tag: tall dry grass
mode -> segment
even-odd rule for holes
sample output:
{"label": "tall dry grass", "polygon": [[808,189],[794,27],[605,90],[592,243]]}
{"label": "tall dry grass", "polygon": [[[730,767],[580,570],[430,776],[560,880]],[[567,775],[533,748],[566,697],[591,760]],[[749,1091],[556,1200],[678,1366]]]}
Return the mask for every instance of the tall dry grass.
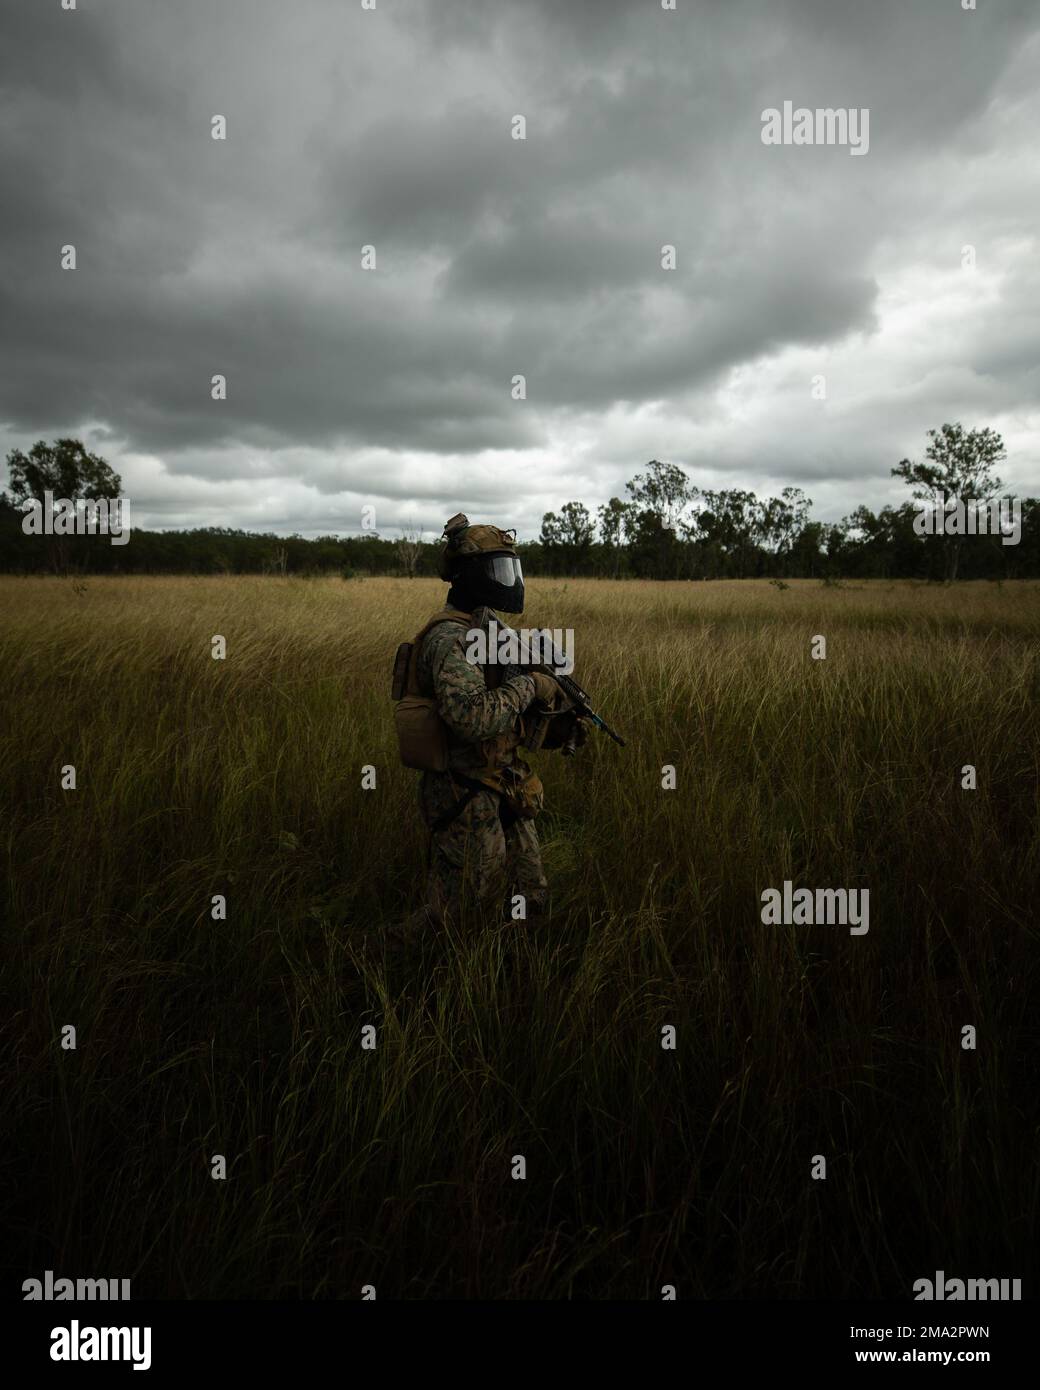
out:
{"label": "tall dry grass", "polygon": [[[579,676],[629,745],[594,738],[577,760],[537,757],[550,805],[540,827],[554,899],[551,923],[532,931],[431,934],[412,957],[359,957],[356,940],[405,915],[420,894],[423,853],[413,775],[396,764],[388,691],[391,654],[444,599],[433,581],[186,579],[0,582],[6,715],[0,730],[6,864],[3,1051],[6,1260],[19,1279],[44,1270],[132,1278],[134,1296],[354,1296],[369,1282],[384,1296],[653,1297],[669,1282],[684,1296],[901,1296],[930,1271],[1029,1278],[1036,1270],[1038,759],[1040,724],[1040,585],[672,584],[534,580],[524,624],[574,628]],[[762,925],[759,894],[782,883],[870,889],[870,931]],[[977,767],[978,791],[961,790],[960,768]],[[61,791],[59,769],[76,766],[77,791]],[[215,1153],[227,1155],[228,1180],[209,1177]],[[227,921],[211,919],[212,895],[227,896]],[[77,1026],[77,1051],[61,1050],[60,1029]],[[827,636],[827,660],[809,658],[814,634]],[[376,1051],[360,1048],[363,1024],[377,1026]],[[212,635],[227,637],[227,660],[210,658]],[[512,1155],[527,1157],[526,1181],[510,1178]],[[815,1154],[828,1158],[826,1181],[809,1178]],[[978,1050],[961,1049],[963,1026],[977,1028]],[[377,789],[361,790],[362,766],[376,767]],[[659,1044],[667,1024],[678,1029],[674,1053]]]}

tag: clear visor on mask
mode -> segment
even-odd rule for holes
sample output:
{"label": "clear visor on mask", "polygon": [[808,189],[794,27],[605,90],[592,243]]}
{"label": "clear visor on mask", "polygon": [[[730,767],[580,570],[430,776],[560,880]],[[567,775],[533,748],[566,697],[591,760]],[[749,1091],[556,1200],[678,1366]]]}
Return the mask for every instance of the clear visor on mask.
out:
{"label": "clear visor on mask", "polygon": [[508,588],[522,580],[522,569],[519,557],[507,555],[488,556],[483,562],[484,571],[488,578],[494,582]]}

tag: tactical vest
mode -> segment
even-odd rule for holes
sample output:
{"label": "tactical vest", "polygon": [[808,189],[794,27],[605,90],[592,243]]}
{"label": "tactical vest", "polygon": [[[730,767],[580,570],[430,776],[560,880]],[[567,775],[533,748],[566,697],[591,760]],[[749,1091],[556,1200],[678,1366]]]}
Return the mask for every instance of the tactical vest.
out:
{"label": "tactical vest", "polygon": [[[395,656],[391,696],[395,703],[394,716],[401,760],[404,766],[418,770],[440,772],[448,771],[448,730],[437,709],[436,699],[422,694],[418,678],[418,665],[422,641],[431,630],[443,622],[452,622],[468,628],[472,626],[474,615],[453,609],[445,609],[437,612],[409,642],[400,645]],[[480,668],[487,686],[492,688],[501,682],[501,667],[484,665]]]}
{"label": "tactical vest", "polygon": [[[542,805],[542,785],[536,774],[517,756],[515,768],[505,768],[489,763],[477,769],[471,778],[449,768],[448,728],[438,712],[436,698],[422,694],[418,678],[418,664],[423,640],[431,629],[446,621],[471,628],[474,615],[451,609],[438,610],[410,642],[400,644],[395,657],[391,695],[395,703],[394,718],[401,760],[405,767],[430,772],[449,772],[469,790],[451,814],[441,820],[446,824],[458,814],[476,791],[484,788],[495,792],[505,799],[515,816],[526,818],[535,815]],[[487,688],[496,688],[503,680],[503,667],[496,663],[480,665]]]}

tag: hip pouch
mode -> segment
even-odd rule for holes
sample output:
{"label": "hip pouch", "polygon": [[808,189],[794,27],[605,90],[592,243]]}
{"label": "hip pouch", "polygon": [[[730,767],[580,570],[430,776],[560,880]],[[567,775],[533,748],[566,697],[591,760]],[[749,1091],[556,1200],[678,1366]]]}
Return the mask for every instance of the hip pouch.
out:
{"label": "hip pouch", "polygon": [[524,762],[515,767],[502,768],[501,794],[504,805],[516,819],[532,819],[542,811],[544,804],[544,788],[540,777]]}

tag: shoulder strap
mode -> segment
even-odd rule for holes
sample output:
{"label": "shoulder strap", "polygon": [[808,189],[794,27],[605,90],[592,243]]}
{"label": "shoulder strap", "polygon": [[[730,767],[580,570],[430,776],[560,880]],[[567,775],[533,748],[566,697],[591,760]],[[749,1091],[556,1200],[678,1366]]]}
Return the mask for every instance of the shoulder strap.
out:
{"label": "shoulder strap", "polygon": [[456,609],[445,608],[436,612],[415,637],[413,640],[417,645],[431,629],[443,622],[448,621],[470,625],[473,621],[473,615]]}
{"label": "shoulder strap", "polygon": [[419,695],[418,680],[418,662],[423,640],[432,629],[444,622],[451,622],[469,626],[472,622],[472,614],[453,609],[446,608],[437,612],[413,638],[406,682],[406,693],[413,696]]}

